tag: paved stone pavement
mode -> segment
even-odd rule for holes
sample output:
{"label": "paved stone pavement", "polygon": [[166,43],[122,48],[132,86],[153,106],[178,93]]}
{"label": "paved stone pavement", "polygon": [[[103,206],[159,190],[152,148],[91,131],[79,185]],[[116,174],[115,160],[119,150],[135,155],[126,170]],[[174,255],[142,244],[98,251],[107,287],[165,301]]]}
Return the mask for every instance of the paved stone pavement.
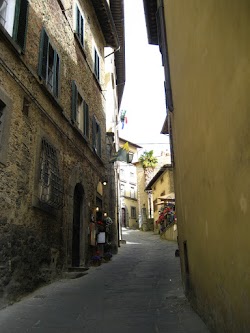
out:
{"label": "paved stone pavement", "polygon": [[75,279],[64,279],[41,288],[19,302],[0,311],[0,333],[21,333],[25,332],[48,333],[139,333],[210,333],[197,314],[192,310],[183,293],[180,276],[179,257],[175,258],[176,243],[162,240],[151,232],[145,232],[123,229],[123,238],[128,242],[119,248],[119,253],[113,257],[109,263],[104,263],[99,267],[91,267],[85,276]]}

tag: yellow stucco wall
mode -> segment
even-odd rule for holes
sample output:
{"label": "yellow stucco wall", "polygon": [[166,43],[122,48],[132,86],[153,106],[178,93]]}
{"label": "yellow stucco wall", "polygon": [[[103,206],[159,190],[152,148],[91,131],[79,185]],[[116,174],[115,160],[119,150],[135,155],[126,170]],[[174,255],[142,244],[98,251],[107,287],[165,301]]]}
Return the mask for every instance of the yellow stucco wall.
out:
{"label": "yellow stucco wall", "polygon": [[[157,202],[163,201],[161,199],[157,199],[162,195],[163,192],[165,196],[171,192],[174,192],[173,175],[173,171],[171,167],[170,169],[166,169],[162,175],[158,178],[152,187],[152,196],[153,201],[157,200]],[[160,208],[163,206],[159,205],[154,205],[154,231],[157,233],[159,232],[159,225],[155,223],[158,220]]]}
{"label": "yellow stucco wall", "polygon": [[[250,204],[250,124],[249,114],[250,96],[249,90],[250,86],[250,0],[219,0],[202,1],[198,0],[180,1],[164,0],[165,9],[172,91],[174,104],[173,125],[175,160],[175,184],[180,250],[183,259],[183,242],[187,240],[191,298],[204,318],[213,327],[215,332],[250,332],[250,244],[249,240],[250,228],[249,216]],[[184,263],[182,258],[183,277],[185,277]]]}

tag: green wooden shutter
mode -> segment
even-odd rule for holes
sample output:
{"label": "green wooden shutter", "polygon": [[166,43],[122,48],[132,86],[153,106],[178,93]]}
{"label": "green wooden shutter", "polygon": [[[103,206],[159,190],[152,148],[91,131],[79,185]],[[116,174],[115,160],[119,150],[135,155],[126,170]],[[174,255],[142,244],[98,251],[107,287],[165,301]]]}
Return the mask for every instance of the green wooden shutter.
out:
{"label": "green wooden shutter", "polygon": [[57,98],[59,95],[59,80],[60,64],[60,60],[59,56],[55,50],[54,51],[54,67],[55,69],[53,75],[53,93]]}
{"label": "green wooden shutter", "polygon": [[13,37],[16,42],[21,48],[23,50],[25,45],[26,37],[27,22],[28,4],[28,0],[16,0],[15,13],[14,22],[13,33]]}
{"label": "green wooden shutter", "polygon": [[98,145],[97,152],[99,156],[100,158],[101,156],[101,129],[99,125],[98,126]]}
{"label": "green wooden shutter", "polygon": [[95,56],[94,65],[94,71],[97,78],[99,80],[100,77],[99,72],[99,58],[96,48],[95,51],[94,58]]}
{"label": "green wooden shutter", "polygon": [[72,91],[71,108],[71,119],[74,124],[76,120],[77,104],[77,93],[78,95],[77,88],[75,82],[76,81],[72,81]]}
{"label": "green wooden shutter", "polygon": [[83,131],[86,137],[89,137],[89,109],[88,105],[84,100],[84,120],[83,129],[84,129]]}
{"label": "green wooden shutter", "polygon": [[94,116],[93,115],[92,124],[92,145],[95,151],[96,151],[96,147],[97,149],[96,144],[96,120]]}
{"label": "green wooden shutter", "polygon": [[41,32],[40,42],[39,57],[38,75],[46,81],[47,73],[47,69],[48,53],[49,39],[47,34],[44,28],[43,28]]}

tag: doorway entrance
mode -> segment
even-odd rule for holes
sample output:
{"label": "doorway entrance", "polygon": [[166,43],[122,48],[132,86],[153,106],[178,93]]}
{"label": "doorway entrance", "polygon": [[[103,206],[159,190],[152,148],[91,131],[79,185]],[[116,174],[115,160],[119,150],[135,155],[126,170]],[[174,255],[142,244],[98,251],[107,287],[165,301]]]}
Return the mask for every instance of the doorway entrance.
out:
{"label": "doorway entrance", "polygon": [[122,216],[121,218],[122,222],[122,227],[126,227],[125,228],[127,227],[126,222],[126,209],[124,208],[122,208]]}
{"label": "doorway entrance", "polygon": [[82,214],[83,208],[82,210],[83,202],[83,189],[81,184],[77,184],[75,187],[74,193],[73,206],[73,221],[72,242],[72,267],[79,267],[80,265],[80,244],[81,236],[80,238],[81,232],[81,220]]}

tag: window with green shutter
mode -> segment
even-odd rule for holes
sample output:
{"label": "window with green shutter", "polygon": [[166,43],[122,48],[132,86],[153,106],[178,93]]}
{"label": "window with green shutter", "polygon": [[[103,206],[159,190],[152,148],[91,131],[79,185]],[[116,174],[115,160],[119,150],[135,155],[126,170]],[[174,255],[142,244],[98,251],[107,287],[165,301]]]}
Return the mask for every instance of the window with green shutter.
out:
{"label": "window with green shutter", "polygon": [[88,105],[79,92],[76,85],[75,81],[72,81],[72,110],[71,117],[72,121],[78,128],[81,131],[85,138],[89,139],[89,109]]}
{"label": "window with green shutter", "polygon": [[59,94],[59,78],[60,60],[59,56],[54,48],[51,43],[45,29],[42,29],[41,35],[40,46],[39,65],[38,72],[39,76],[43,79],[45,84],[51,93],[57,98]]}
{"label": "window with green shutter", "polygon": [[76,11],[75,29],[76,34],[81,45],[84,47],[84,19],[83,14],[78,5],[76,4],[75,3]]}
{"label": "window with green shutter", "polygon": [[26,34],[27,22],[28,4],[28,0],[0,0],[0,24],[5,30],[20,47],[23,50],[25,46]]}
{"label": "window with green shutter", "polygon": [[99,123],[97,121],[95,116],[93,116],[92,123],[92,141],[93,149],[100,158],[101,156],[101,129]]}

